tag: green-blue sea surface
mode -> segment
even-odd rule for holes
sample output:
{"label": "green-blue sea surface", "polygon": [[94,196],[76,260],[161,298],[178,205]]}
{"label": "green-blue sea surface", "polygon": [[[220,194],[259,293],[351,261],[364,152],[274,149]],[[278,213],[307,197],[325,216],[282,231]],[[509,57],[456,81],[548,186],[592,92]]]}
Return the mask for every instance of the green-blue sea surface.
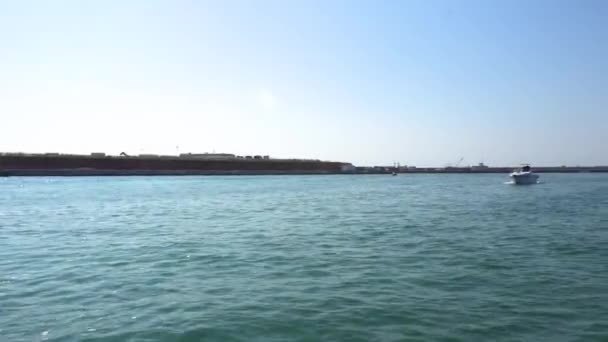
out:
{"label": "green-blue sea surface", "polygon": [[62,177],[0,178],[0,341],[492,341],[608,341],[608,174],[542,174],[538,185],[520,186],[506,184],[506,175],[478,175],[256,176],[214,177]]}

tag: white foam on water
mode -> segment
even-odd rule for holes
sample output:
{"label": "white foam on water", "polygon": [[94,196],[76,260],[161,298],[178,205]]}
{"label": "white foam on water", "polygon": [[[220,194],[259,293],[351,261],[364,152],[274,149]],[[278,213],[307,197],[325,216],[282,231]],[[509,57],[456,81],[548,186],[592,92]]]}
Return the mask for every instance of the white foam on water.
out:
{"label": "white foam on water", "polygon": [[[546,183],[539,181],[541,180],[537,180],[536,183],[528,184],[521,184],[524,185],[531,185],[544,184]],[[516,183],[515,182],[511,180],[512,181],[507,181],[502,184],[511,185],[516,185]]]}

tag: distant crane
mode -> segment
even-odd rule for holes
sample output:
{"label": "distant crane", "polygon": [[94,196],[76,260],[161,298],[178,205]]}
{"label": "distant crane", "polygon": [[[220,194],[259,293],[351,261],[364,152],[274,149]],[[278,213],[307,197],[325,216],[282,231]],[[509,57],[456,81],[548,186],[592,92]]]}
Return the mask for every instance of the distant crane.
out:
{"label": "distant crane", "polygon": [[459,167],[462,162],[464,159],[464,157],[461,157],[456,163],[454,167]]}
{"label": "distant crane", "polygon": [[457,162],[453,164],[451,163],[446,164],[445,166],[446,168],[450,168],[454,167],[455,168],[459,167],[462,162],[464,159],[464,157],[461,157]]}

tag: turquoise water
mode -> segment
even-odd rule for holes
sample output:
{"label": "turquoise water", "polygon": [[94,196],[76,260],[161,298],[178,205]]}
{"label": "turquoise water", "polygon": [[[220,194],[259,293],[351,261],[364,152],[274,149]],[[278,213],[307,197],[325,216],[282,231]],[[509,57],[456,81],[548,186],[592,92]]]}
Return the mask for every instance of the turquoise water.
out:
{"label": "turquoise water", "polygon": [[0,178],[0,341],[433,341],[608,341],[608,174],[548,174],[540,176],[543,184],[528,186],[507,185],[505,175],[296,176],[204,177]]}

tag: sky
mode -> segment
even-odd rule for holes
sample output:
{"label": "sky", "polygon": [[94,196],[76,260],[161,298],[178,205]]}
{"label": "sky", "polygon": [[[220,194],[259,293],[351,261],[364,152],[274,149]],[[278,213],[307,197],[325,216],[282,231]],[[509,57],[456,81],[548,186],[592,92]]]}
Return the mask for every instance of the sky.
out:
{"label": "sky", "polygon": [[173,154],[191,152],[216,152],[309,158],[350,162],[359,165],[388,165],[447,166],[463,158],[461,165],[484,163],[495,166],[509,166],[527,163],[538,165],[608,165],[608,1],[598,0],[472,1],[467,0],[291,1],[188,1],[176,0],[18,1],[0,0],[0,151],[86,153]]}

